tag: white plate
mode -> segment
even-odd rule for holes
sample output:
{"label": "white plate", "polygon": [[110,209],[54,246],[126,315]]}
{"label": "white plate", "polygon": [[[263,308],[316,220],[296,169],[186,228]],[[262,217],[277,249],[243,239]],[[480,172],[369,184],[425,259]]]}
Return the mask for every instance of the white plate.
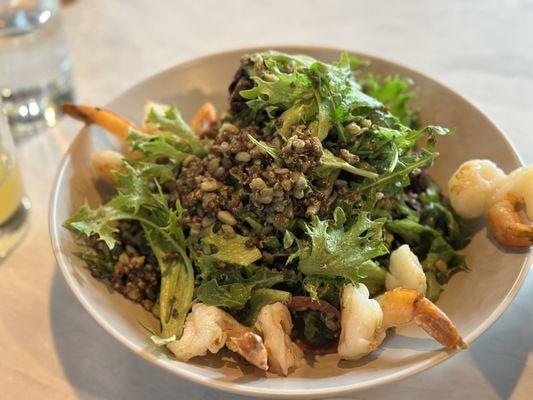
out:
{"label": "white plate", "polygon": [[[50,205],[50,230],[54,252],[67,283],[85,308],[103,328],[134,352],[156,364],[184,378],[219,389],[247,395],[284,398],[314,398],[339,395],[376,386],[409,376],[438,364],[453,355],[454,351],[445,350],[414,325],[402,327],[386,340],[380,350],[356,362],[339,361],[336,355],[320,357],[287,377],[265,374],[233,358],[227,353],[188,363],[179,362],[154,349],[145,330],[138,323],[156,327],[158,322],[141,307],[112,292],[103,284],[93,279],[74,253],[77,248],[71,234],[60,226],[87,197],[94,207],[100,200],[89,158],[94,149],[119,148],[120,144],[100,129],[93,127],[80,133],[66,155],[59,170]],[[412,78],[420,89],[419,104],[423,123],[457,127],[457,135],[442,140],[439,146],[441,155],[432,171],[433,176],[444,187],[451,174],[463,161],[474,158],[487,158],[493,160],[507,172],[521,165],[519,157],[501,131],[480,111],[460,96],[441,84],[417,72],[381,59],[360,55],[371,60],[373,72],[384,74],[390,73]],[[445,288],[438,304],[456,324],[467,343],[471,343],[491,326],[516,296],[532,260],[528,251],[506,251],[497,247],[482,228],[465,250],[472,272],[456,274]],[[135,121],[139,120],[146,100],[176,104],[188,119],[204,101],[209,100],[221,109],[227,108],[227,88],[238,66],[240,55],[260,49],[243,49],[207,56],[169,69],[138,84],[108,104],[110,109]],[[279,49],[288,52],[307,54],[325,61],[337,60],[340,49],[295,47]]]}

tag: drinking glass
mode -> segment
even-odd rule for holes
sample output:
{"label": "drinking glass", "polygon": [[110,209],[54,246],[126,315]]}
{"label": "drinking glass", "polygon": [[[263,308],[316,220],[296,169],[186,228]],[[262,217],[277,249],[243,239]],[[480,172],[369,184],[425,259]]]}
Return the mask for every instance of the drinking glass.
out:
{"label": "drinking glass", "polygon": [[15,139],[41,131],[46,127],[55,125],[60,112],[59,103],[72,101],[73,94],[71,82],[70,65],[67,46],[64,37],[59,12],[58,0],[0,0],[0,94],[4,104],[4,108]]}
{"label": "drinking glass", "polygon": [[23,236],[26,226],[26,221],[29,208],[29,201],[25,196],[20,172],[15,155],[15,149],[7,121],[4,113],[0,109],[0,260],[4,258],[15,246]]}

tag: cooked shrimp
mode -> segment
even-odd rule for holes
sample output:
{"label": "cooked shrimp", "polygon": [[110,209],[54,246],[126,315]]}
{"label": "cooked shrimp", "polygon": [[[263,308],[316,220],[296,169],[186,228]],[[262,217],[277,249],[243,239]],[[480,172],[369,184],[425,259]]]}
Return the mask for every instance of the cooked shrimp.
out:
{"label": "cooked shrimp", "polygon": [[496,188],[493,194],[489,200],[489,206],[505,198],[507,194],[510,194],[517,198],[517,200],[525,205],[527,217],[533,221],[533,166],[524,166],[519,168],[518,168],[509,174]]}
{"label": "cooked shrimp", "polygon": [[97,151],[91,155],[91,162],[98,174],[103,180],[112,185],[116,185],[116,179],[112,171],[119,171],[123,169],[122,165],[122,161],[124,157],[121,153],[111,150],[104,150],[102,151]]}
{"label": "cooked shrimp", "polygon": [[267,352],[261,337],[252,330],[240,324],[231,316],[219,308],[200,303],[194,305],[186,320],[182,336],[179,340],[166,345],[180,361],[186,361],[197,356],[205,356],[207,352],[216,353],[225,345],[232,351],[237,352],[252,364],[263,370],[267,370]]}
{"label": "cooked shrimp", "polygon": [[292,329],[292,321],[290,313],[288,309],[284,304],[278,302],[273,304],[267,305],[262,308],[256,321],[255,325],[258,330],[263,336],[264,344],[268,354],[268,364],[271,371],[281,374],[286,376],[291,368],[296,368],[301,364],[303,357],[303,351],[291,340],[290,336]]}
{"label": "cooked shrimp", "polygon": [[491,229],[496,240],[503,246],[516,247],[528,247],[533,245],[533,227],[522,220],[517,210],[519,204],[525,205],[527,215],[529,220],[533,220],[533,166],[520,167],[507,176],[493,162],[486,160],[472,160],[463,164],[449,181],[450,199],[453,207],[458,214],[467,218],[478,217],[486,211]]}
{"label": "cooked shrimp", "polygon": [[410,250],[409,245],[405,244],[392,252],[390,258],[389,273],[386,274],[385,285],[387,291],[398,287],[402,287],[416,290],[425,295],[427,288],[426,276],[425,275],[422,267],[416,255]]}
{"label": "cooked shrimp", "polygon": [[421,327],[429,334],[439,342],[449,348],[466,348],[467,346],[463,341],[455,326],[442,310],[441,310],[421,293],[413,289],[397,288],[386,292],[376,298],[383,312],[383,320],[381,328],[381,332],[385,332],[389,328],[402,325],[414,320],[417,325]]}
{"label": "cooked shrimp", "polygon": [[449,180],[448,187],[450,193],[449,197],[453,208],[459,215],[465,218],[476,218],[483,215],[488,197],[490,196],[494,189],[505,177],[505,173],[492,162],[488,160],[471,160],[462,164]]}
{"label": "cooked shrimp", "polygon": [[95,124],[100,126],[119,138],[123,140],[127,137],[130,127],[134,127],[133,123],[122,117],[108,110],[102,108],[83,105],[79,105],[68,103],[63,103],[61,107],[64,113],[87,124]]}
{"label": "cooked shrimp", "polygon": [[503,246],[514,247],[528,247],[533,245],[533,226],[527,224],[522,221],[516,209],[519,202],[518,198],[508,193],[504,198],[495,202],[488,210],[488,218],[494,238]]}
{"label": "cooked shrimp", "polygon": [[387,329],[405,324],[413,321],[443,345],[449,348],[467,348],[452,321],[433,303],[421,293],[413,289],[399,288],[388,291],[374,299],[369,299],[368,291],[364,285],[360,284],[358,286],[346,285],[343,289],[341,300],[341,333],[339,341],[338,352],[341,358],[345,359],[354,360],[361,358],[379,347],[384,338]]}
{"label": "cooked shrimp", "polygon": [[345,286],[342,291],[341,298],[341,332],[339,340],[338,349],[339,356],[343,359],[354,360],[361,358],[376,349],[382,341],[385,335],[381,332],[380,328],[382,324],[383,313],[378,302],[373,299],[369,299],[369,292],[365,285],[361,284],[355,286],[350,284]]}
{"label": "cooked shrimp", "polygon": [[211,125],[217,121],[216,110],[212,103],[206,101],[197,111],[193,118],[191,122],[191,128],[201,137],[210,129]]}

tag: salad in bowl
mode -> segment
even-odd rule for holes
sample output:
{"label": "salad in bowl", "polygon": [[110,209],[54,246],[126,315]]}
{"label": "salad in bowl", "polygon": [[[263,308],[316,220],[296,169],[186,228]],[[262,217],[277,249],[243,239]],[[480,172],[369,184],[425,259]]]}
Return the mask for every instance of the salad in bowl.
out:
{"label": "salad in bowl", "polygon": [[211,103],[204,103],[189,125],[174,106],[147,102],[143,123],[137,125],[106,109],[65,103],[63,110],[74,118],[101,126],[125,142],[125,151],[104,150],[92,154],[93,167],[114,192],[96,209],[85,204],[64,223],[84,248],[78,254],[92,275],[160,319],[160,330],[146,329],[151,340],[181,362],[218,352],[225,347],[259,369],[286,376],[306,362],[305,354],[320,355],[335,353],[340,359],[357,360],[378,349],[390,328],[413,322],[444,346],[451,349],[467,347],[452,320],[435,304],[449,279],[456,273],[469,271],[462,250],[469,242],[466,220],[487,213],[495,239],[504,246],[527,247],[533,243],[533,231],[516,208],[533,200],[532,170],[526,166],[507,175],[489,160],[472,160],[462,165],[450,180],[450,199],[446,198],[426,170],[439,158],[435,146],[440,137],[454,134],[454,130],[435,125],[419,126],[418,111],[408,103],[417,94],[409,80],[394,76],[382,77],[366,72],[366,62],[342,52],[339,61],[331,65],[306,56],[267,51],[244,55],[229,89],[229,105],[220,114]]}

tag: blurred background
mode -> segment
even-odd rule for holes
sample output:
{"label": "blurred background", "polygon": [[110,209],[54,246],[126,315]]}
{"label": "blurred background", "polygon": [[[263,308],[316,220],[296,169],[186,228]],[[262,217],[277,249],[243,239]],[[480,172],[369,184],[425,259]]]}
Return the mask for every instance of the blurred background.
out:
{"label": "blurred background", "polygon": [[[79,124],[61,118],[57,103],[75,98],[80,103],[103,105],[141,80],[174,65],[205,54],[249,46],[298,44],[336,47],[374,55],[417,69],[451,87],[483,110],[507,134],[526,163],[533,163],[531,129],[533,118],[533,2],[524,0],[414,1],[271,0],[195,1],[105,0],[0,0],[0,92],[7,121],[0,122],[0,226],[3,208],[19,212],[17,221],[10,230],[12,244],[28,232],[16,250],[0,266],[0,290],[5,298],[0,304],[0,386],[6,398],[74,398],[93,399],[148,398],[229,399],[237,397],[212,392],[182,381],[154,367],[121,347],[88,316],[70,293],[57,269],[48,243],[47,220],[48,197],[59,161],[77,132]],[[360,394],[358,398],[378,398],[491,399],[505,398],[528,399],[533,391],[533,317],[531,310],[533,282],[531,276],[508,312],[470,350],[429,371],[404,381]],[[18,193],[10,201],[1,186],[10,181],[9,193]],[[15,138],[16,151],[9,136],[10,130]],[[513,352],[505,350],[513,342]]]}

